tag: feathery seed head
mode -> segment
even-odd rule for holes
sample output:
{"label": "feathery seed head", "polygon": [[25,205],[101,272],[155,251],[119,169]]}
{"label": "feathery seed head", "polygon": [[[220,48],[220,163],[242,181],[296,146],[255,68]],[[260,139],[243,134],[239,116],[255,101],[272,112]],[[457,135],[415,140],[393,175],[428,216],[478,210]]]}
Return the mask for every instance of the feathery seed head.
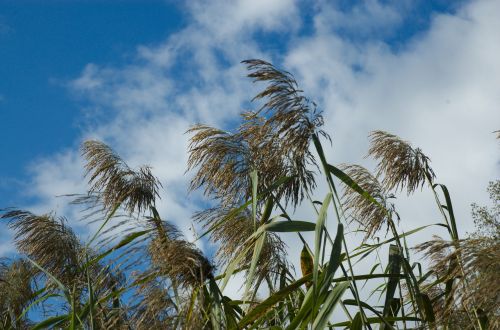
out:
{"label": "feathery seed head", "polygon": [[52,274],[66,283],[72,283],[76,276],[82,255],[82,248],[78,239],[71,228],[66,225],[66,221],[63,217],[55,218],[53,214],[49,214],[38,216],[26,211],[18,210],[12,210],[3,214],[0,218],[9,219],[9,227],[15,231],[14,241],[19,252],[23,253],[47,270]]}
{"label": "feathery seed head", "polygon": [[9,260],[5,258],[0,258],[0,317],[4,317],[6,313],[12,313],[16,316],[20,316],[22,312],[36,297],[34,282],[34,278],[38,272],[27,260],[23,259]]}
{"label": "feathery seed head", "polygon": [[379,161],[377,168],[377,177],[383,177],[382,183],[387,190],[397,190],[406,188],[408,194],[410,194],[419,188],[423,186],[427,179],[432,183],[435,175],[430,165],[430,159],[418,148],[414,149],[408,142],[402,140],[395,135],[382,131],[375,131],[370,134],[371,144],[368,155]]}
{"label": "feathery seed head", "polygon": [[91,186],[90,193],[100,193],[105,207],[110,213],[118,205],[122,204],[129,213],[139,212],[155,205],[155,200],[159,195],[158,190],[161,185],[158,180],[151,172],[150,167],[144,166],[136,170],[130,169],[127,164],[106,145],[102,142],[89,140],[82,145],[82,154],[87,159],[86,170],[86,174],[89,178],[89,183]]}
{"label": "feathery seed head", "polygon": [[342,170],[352,178],[361,188],[367,192],[385,208],[383,209],[355,191],[348,186],[344,187],[342,198],[346,209],[350,211],[354,221],[357,221],[366,232],[365,239],[372,236],[381,228],[383,224],[390,220],[386,209],[394,207],[387,202],[390,197],[384,187],[378,182],[377,178],[370,173],[367,169],[359,165],[344,164],[340,166]]}
{"label": "feathery seed head", "polygon": [[234,133],[224,131],[203,125],[197,125],[187,132],[193,134],[189,148],[188,171],[197,167],[197,171],[191,183],[191,189],[205,187],[205,194],[221,200],[224,205],[239,203],[246,200],[251,196],[251,185],[249,177],[252,170],[258,170],[261,187],[268,187],[283,177],[294,177],[276,191],[278,197],[284,197],[286,203],[290,202],[295,206],[303,199],[305,192],[315,188],[313,172],[308,169],[308,165],[317,165],[308,147],[314,133],[329,137],[326,133],[320,129],[323,124],[323,119],[315,104],[302,95],[294,78],[290,73],[278,70],[268,63],[260,60],[244,61],[250,72],[249,76],[255,80],[268,82],[268,87],[253,99],[268,99],[258,112],[247,112],[242,114],[243,122]]}
{"label": "feathery seed head", "polygon": [[157,238],[150,243],[149,249],[153,264],[159,269],[160,273],[175,282],[184,287],[193,287],[201,284],[210,276],[212,276],[212,266],[202,253],[192,244],[182,239],[170,240],[164,240]]}
{"label": "feathery seed head", "polygon": [[500,279],[498,275],[500,271],[500,240],[484,236],[454,241],[446,241],[438,237],[419,245],[415,249],[419,252],[423,252],[425,256],[431,260],[431,269],[443,280],[454,280],[451,302],[446,303],[440,311],[442,322],[447,325],[456,313],[456,309],[465,306],[470,310],[474,308],[479,308],[487,313],[491,324],[500,324],[500,317],[498,313],[500,309]]}
{"label": "feathery seed head", "polygon": [[[196,213],[194,217],[195,221],[203,223],[206,228],[214,227],[211,235],[211,239],[214,243],[219,245],[216,256],[220,263],[226,265],[248,248],[248,244],[253,244],[247,239],[256,231],[250,210],[244,210],[238,213],[234,213],[234,209],[229,207],[226,208],[220,207],[209,209]],[[286,246],[279,236],[271,232],[267,232],[266,237],[257,266],[256,273],[258,278],[264,275],[270,275],[271,278],[275,278],[283,267],[288,267],[288,263],[286,259]],[[238,267],[242,267],[247,265],[251,262],[253,249],[250,249]],[[257,217],[261,216],[259,209]]]}

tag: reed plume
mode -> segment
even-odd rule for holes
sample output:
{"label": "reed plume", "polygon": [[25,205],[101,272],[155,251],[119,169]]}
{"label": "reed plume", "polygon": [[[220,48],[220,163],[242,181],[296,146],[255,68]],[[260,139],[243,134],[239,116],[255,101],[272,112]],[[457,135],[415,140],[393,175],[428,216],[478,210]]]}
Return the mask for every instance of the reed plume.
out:
{"label": "reed plume", "polygon": [[102,142],[90,140],[85,142],[82,146],[82,154],[86,158],[87,162],[85,166],[86,171],[86,175],[89,179],[90,188],[89,193],[96,193],[100,194],[105,208],[110,212],[115,209],[118,205],[122,205],[129,213],[140,212],[147,209],[155,204],[155,200],[159,195],[158,190],[161,185],[158,180],[151,172],[149,167],[143,166],[136,170],[131,169],[113,150]]}
{"label": "reed plume", "polygon": [[[251,260],[253,249],[247,249],[252,243],[248,239],[255,231],[255,226],[251,212],[246,209],[234,215],[233,209],[217,207],[198,212],[194,216],[195,221],[202,223],[208,228],[213,227],[210,238],[218,247],[216,255],[219,262],[226,265],[239,255],[247,250],[246,254],[238,268],[249,264]],[[268,231],[256,270],[257,278],[268,275],[272,278],[276,278],[279,274],[281,269],[289,267],[286,257],[286,246],[279,236]],[[260,211],[257,216],[261,216]]]}
{"label": "reed plume", "polygon": [[164,282],[150,281],[138,287],[138,296],[136,297],[139,301],[135,307],[133,308],[134,312],[131,319],[131,323],[133,324],[133,328],[138,329],[174,328],[178,317],[178,307],[169,293]]}
{"label": "reed plume", "polygon": [[288,162],[287,165],[292,167],[299,182],[293,191],[287,195],[292,201],[294,206],[304,198],[304,192],[309,191],[315,187],[315,180],[312,172],[308,170],[308,165],[316,166],[316,161],[309,148],[313,135],[320,135],[330,140],[330,136],[321,128],[324,123],[322,112],[318,110],[315,103],[303,95],[303,91],[299,89],[297,82],[291,73],[278,69],[266,61],[255,59],[243,61],[249,71],[248,77],[252,78],[254,82],[267,82],[267,87],[255,96],[252,100],[265,100],[257,114],[263,113],[265,121],[264,125],[272,127],[273,140],[280,141],[279,146],[281,154],[286,156]]}
{"label": "reed plume", "polygon": [[295,164],[293,159],[284,150],[280,140],[276,138],[275,133],[270,125],[266,125],[265,120],[253,113],[247,112],[242,115],[244,121],[234,133],[228,132],[202,125],[195,126],[187,132],[193,134],[190,143],[189,153],[188,170],[197,169],[191,183],[191,189],[204,188],[205,195],[215,197],[225,206],[240,204],[250,198],[252,189],[250,174],[254,169],[258,170],[259,179],[261,190],[271,186],[281,178],[288,177],[292,178],[275,192],[278,197],[284,197],[286,202],[297,203],[303,196],[303,189],[309,189],[314,186],[313,173],[301,163]]}
{"label": "reed plume", "polygon": [[36,299],[37,295],[36,293],[37,287],[34,279],[38,272],[27,260],[19,258],[20,259],[10,260],[6,258],[0,258],[0,328],[31,328],[27,317],[12,319],[12,316],[16,317],[22,315],[23,310]]}
{"label": "reed plume", "polygon": [[65,283],[73,283],[78,277],[79,269],[82,259],[82,247],[78,239],[71,228],[66,225],[66,219],[62,217],[57,218],[52,214],[48,214],[39,216],[23,210],[10,210],[0,217],[4,219],[9,219],[9,227],[15,231],[14,240],[15,244],[18,251],[24,254]]}
{"label": "reed plume", "polygon": [[393,190],[406,189],[408,195],[422,187],[427,179],[431,184],[436,176],[430,166],[430,159],[418,148],[413,148],[411,144],[395,135],[382,131],[374,131],[370,134],[371,144],[368,155],[379,161],[377,168],[377,177],[382,177],[382,184],[388,191]]}
{"label": "reed plume", "polygon": [[[435,309],[440,318],[441,324],[449,324],[457,310],[465,308],[464,312],[472,313],[477,312],[486,313],[492,329],[500,325],[500,299],[500,279],[498,275],[500,271],[500,243],[497,239],[489,237],[469,238],[457,241],[447,241],[435,236],[434,239],[418,245],[415,249],[431,260],[431,268],[438,277],[444,281],[450,280],[454,283],[449,297],[450,301],[436,305]],[[461,261],[457,265],[457,260]]]}
{"label": "reed plume", "polygon": [[187,132],[194,135],[190,140],[188,170],[197,169],[191,184],[191,189],[203,187],[205,194],[221,199],[226,205],[230,202],[246,200],[250,195],[251,185],[249,179],[250,172],[255,169],[259,171],[259,178],[263,187],[269,187],[283,176],[294,177],[281,187],[277,193],[278,197],[284,196],[286,203],[291,202],[294,206],[303,199],[305,192],[315,187],[314,174],[307,166],[317,164],[309,148],[314,133],[329,137],[321,128],[324,119],[315,104],[303,96],[291,74],[277,69],[268,62],[257,60],[243,61],[250,72],[248,76],[257,81],[267,82],[268,86],[253,99],[267,99],[259,111],[242,113],[243,122],[234,133],[202,125],[195,126]]}
{"label": "reed plume", "polygon": [[213,267],[200,250],[199,250],[192,244],[184,240],[179,239],[164,241],[159,238],[152,240],[149,246],[149,252],[155,269],[159,270],[159,275],[165,276],[179,285],[186,287],[193,287],[197,285],[201,285],[208,277],[212,276],[212,271]]}
{"label": "reed plume", "polygon": [[387,201],[390,197],[387,191],[379,182],[376,177],[371,174],[367,169],[359,165],[343,164],[340,168],[347,174],[365,191],[384,207],[377,205],[349,187],[344,187],[342,199],[346,210],[350,211],[354,221],[358,222],[366,233],[365,238],[371,237],[388,221],[393,221],[389,218],[391,213],[386,210],[394,210],[394,206]]}

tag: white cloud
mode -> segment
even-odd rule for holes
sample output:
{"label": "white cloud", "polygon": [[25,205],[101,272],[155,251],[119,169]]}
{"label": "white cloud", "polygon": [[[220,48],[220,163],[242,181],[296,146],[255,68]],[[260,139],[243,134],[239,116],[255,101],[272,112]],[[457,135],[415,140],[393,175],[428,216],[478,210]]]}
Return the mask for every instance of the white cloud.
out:
{"label": "white cloud", "polygon": [[384,36],[395,31],[398,26],[402,24],[406,11],[412,6],[406,1],[395,1],[383,2],[376,0],[365,0],[353,4],[348,8],[342,8],[341,4],[337,1],[322,1],[320,14],[315,17],[315,26],[320,31],[327,32],[337,32],[358,38],[366,38],[371,36],[380,35]]}
{"label": "white cloud", "polygon": [[[436,15],[427,32],[421,34],[396,53],[378,39],[368,39],[360,45],[351,43],[337,34],[338,26],[353,32],[361,26],[363,36],[401,24],[402,6],[367,0],[347,13],[321,3],[314,11],[315,30],[308,36],[294,35],[302,23],[295,1],[190,2],[187,6],[192,19],[186,28],[170,36],[162,45],[138,47],[137,58],[128,65],[119,68],[96,64],[88,64],[70,86],[92,109],[90,122],[82,134],[82,138],[98,138],[108,143],[133,166],[145,163],[151,165],[165,187],[160,207],[162,214],[180,226],[190,238],[190,214],[202,205],[200,193],[187,194],[189,175],[185,175],[188,137],[184,132],[190,125],[199,122],[226,127],[236,120],[238,112],[244,109],[258,87],[249,82],[239,61],[251,57],[285,59],[279,65],[295,73],[301,86],[325,110],[326,130],[333,135],[333,149],[326,148],[332,163],[351,162],[373,165],[363,158],[368,148],[367,134],[376,128],[395,133],[421,147],[431,158],[439,180],[449,186],[461,228],[471,229],[469,206],[471,202],[487,200],[485,189],[488,181],[499,176],[498,143],[490,132],[499,129],[500,113],[497,108],[500,100],[500,66],[495,56],[500,52],[500,23],[496,18],[500,10],[498,1],[473,1],[455,14]],[[37,207],[60,208],[60,202],[52,196],[83,191],[81,161],[75,148],[33,164],[33,193],[41,198]],[[405,229],[440,221],[430,193],[426,191],[407,200],[403,197],[398,201]],[[256,31],[286,31],[292,34],[288,48],[280,55],[262,48],[254,36]],[[289,238],[290,256],[298,262],[301,246],[296,239]],[[297,211],[296,218],[314,220],[309,205]],[[322,200],[326,188],[321,185],[314,197]]]}
{"label": "white cloud", "polygon": [[295,1],[293,0],[278,0],[274,1],[258,0],[245,0],[235,1],[225,0],[208,2],[200,1],[192,1],[188,6],[192,14],[194,21],[215,40],[219,40],[227,38],[237,38],[242,34],[250,37],[253,32],[261,30],[266,31],[272,30],[275,31],[293,31],[300,27],[301,22]]}

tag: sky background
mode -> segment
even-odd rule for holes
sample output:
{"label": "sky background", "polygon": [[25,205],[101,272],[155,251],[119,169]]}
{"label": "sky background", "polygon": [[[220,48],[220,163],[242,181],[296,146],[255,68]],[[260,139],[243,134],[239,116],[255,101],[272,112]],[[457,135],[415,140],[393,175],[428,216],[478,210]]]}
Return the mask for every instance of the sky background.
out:
{"label": "sky background", "polygon": [[[87,191],[79,147],[86,138],[100,139],[110,145],[132,166],[149,164],[164,186],[160,210],[165,218],[175,223],[192,239],[191,214],[208,204],[199,192],[187,193],[190,173],[185,174],[189,136],[184,133],[191,125],[200,122],[230,130],[237,124],[239,112],[258,107],[248,101],[264,86],[251,83],[240,60],[259,57],[293,73],[306,94],[315,100],[325,117],[325,130],[333,137],[333,145],[326,150],[331,163],[359,163],[373,169],[373,163],[364,157],[369,147],[368,134],[375,129],[387,130],[420,147],[431,159],[438,182],[445,183],[450,190],[462,234],[473,229],[469,208],[472,202],[487,203],[486,185],[500,175],[499,143],[492,132],[500,128],[500,1],[412,1],[406,0],[326,1],[262,0],[222,1],[12,1],[0,1],[0,207],[16,207],[43,213],[53,210],[68,217],[84,240],[94,230],[79,220],[80,215],[67,205],[68,199],[56,196]],[[401,215],[401,230],[441,221],[429,189],[408,198],[401,194],[396,202]],[[0,256],[13,255],[11,234],[4,226],[0,228]],[[297,210],[297,218],[310,219],[311,209],[306,207]],[[326,189],[321,184],[314,198],[323,199]],[[433,230],[421,235],[422,239],[445,232]],[[291,255],[296,258],[301,249],[291,248]]]}

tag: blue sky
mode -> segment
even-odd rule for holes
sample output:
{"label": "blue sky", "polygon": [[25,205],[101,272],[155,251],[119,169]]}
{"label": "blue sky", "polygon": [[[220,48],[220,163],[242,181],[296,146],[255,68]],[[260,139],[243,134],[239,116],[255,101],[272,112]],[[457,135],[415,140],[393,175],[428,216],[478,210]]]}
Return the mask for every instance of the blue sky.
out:
{"label": "blue sky", "polygon": [[80,106],[65,87],[66,82],[77,76],[88,62],[122,64],[133,54],[137,45],[159,42],[184,24],[180,9],[161,1],[138,2],[74,1],[49,1],[45,2],[3,1],[0,5],[0,74],[3,78],[0,82],[0,119],[2,123],[0,150],[5,157],[0,164],[0,200],[3,205],[20,204],[19,186],[11,186],[30,179],[26,175],[26,167],[38,157],[42,157],[74,145],[79,135],[81,115]]}
{"label": "blue sky", "polygon": [[[92,229],[77,221],[78,216],[59,195],[84,192],[86,188],[78,147],[84,139],[97,138],[109,144],[132,165],[149,164],[165,186],[160,207],[165,217],[178,225],[190,238],[191,214],[206,203],[199,192],[186,194],[189,176],[185,171],[188,137],[184,133],[191,124],[201,122],[229,129],[238,119],[239,112],[253,106],[248,102],[259,88],[246,79],[241,59],[263,58],[294,73],[301,86],[319,105],[325,115],[325,128],[333,137],[333,146],[328,155],[333,163],[352,162],[373,166],[364,156],[368,147],[367,135],[374,129],[388,130],[420,146],[431,158],[439,180],[449,186],[463,232],[472,228],[469,215],[470,203],[487,201],[485,189],[489,180],[498,179],[499,169],[498,143],[491,132],[500,129],[500,64],[496,57],[500,50],[499,1],[321,1],[311,2],[288,0],[192,1],[181,4],[171,1],[17,1],[0,1],[0,207],[17,206],[41,213],[53,210],[66,215],[84,238]],[[410,228],[439,218],[436,210],[418,205],[432,205],[432,196],[425,192],[400,202],[403,226]],[[0,256],[12,253],[11,234],[5,230],[0,236]],[[297,209],[297,214],[306,220],[309,210]],[[317,193],[320,199],[324,191],[320,186]]]}

